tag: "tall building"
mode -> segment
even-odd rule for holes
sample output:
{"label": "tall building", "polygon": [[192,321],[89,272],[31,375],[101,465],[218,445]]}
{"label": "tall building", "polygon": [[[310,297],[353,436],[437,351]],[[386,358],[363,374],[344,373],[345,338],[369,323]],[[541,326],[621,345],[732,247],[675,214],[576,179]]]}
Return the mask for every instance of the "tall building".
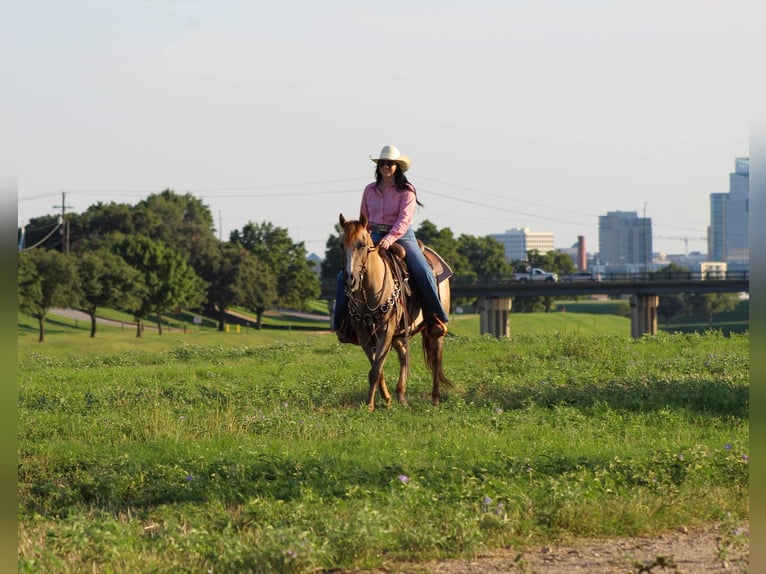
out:
{"label": "tall building", "polygon": [[651,218],[639,218],[636,212],[613,211],[604,216],[599,216],[599,264],[604,265],[618,267],[630,272],[647,269],[652,262],[652,229]]}
{"label": "tall building", "polygon": [[509,229],[505,233],[497,234],[492,234],[489,236],[500,242],[504,247],[506,260],[510,262],[517,261],[526,261],[526,255],[527,251],[534,250],[544,253],[555,250],[554,245],[554,232],[532,232],[529,227]]}
{"label": "tall building", "polygon": [[748,267],[749,261],[749,158],[735,158],[735,171],[730,174],[729,193],[710,193],[709,259],[712,261],[725,262],[731,267]]}

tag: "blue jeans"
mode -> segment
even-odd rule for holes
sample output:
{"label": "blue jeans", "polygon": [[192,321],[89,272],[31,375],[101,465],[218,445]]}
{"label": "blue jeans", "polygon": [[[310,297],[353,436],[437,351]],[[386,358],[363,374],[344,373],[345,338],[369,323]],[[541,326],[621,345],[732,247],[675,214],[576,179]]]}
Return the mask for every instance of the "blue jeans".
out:
{"label": "blue jeans", "polygon": [[[409,271],[409,275],[412,281],[423,306],[424,316],[427,323],[433,323],[432,315],[437,317],[446,324],[450,319],[441,304],[433,272],[416,240],[413,230],[409,228],[397,242],[405,248],[406,252],[405,261]],[[338,275],[337,280],[335,309],[333,320],[333,327],[336,332],[339,328],[341,320],[346,313],[347,300],[343,278],[343,270]],[[376,246],[385,234],[378,232],[372,232],[371,236]]]}

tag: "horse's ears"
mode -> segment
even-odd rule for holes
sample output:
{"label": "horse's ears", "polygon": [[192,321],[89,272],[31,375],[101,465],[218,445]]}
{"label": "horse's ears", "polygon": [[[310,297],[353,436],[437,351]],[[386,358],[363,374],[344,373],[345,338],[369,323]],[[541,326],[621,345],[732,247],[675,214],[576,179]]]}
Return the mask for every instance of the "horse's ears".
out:
{"label": "horse's ears", "polygon": [[340,213],[339,216],[339,222],[342,228],[344,226],[346,221],[342,213]]}
{"label": "horse's ears", "polygon": [[361,212],[359,220],[362,226],[366,228],[367,226],[367,218],[365,214]]}

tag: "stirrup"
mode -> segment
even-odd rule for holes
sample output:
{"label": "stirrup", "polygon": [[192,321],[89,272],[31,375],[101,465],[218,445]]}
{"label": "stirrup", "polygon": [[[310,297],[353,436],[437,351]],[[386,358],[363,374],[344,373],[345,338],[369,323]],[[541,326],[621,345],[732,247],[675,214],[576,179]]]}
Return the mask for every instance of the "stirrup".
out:
{"label": "stirrup", "polygon": [[442,337],[447,334],[448,330],[447,324],[442,321],[435,315],[432,318],[434,322],[428,324],[428,332],[431,337],[436,338]]}

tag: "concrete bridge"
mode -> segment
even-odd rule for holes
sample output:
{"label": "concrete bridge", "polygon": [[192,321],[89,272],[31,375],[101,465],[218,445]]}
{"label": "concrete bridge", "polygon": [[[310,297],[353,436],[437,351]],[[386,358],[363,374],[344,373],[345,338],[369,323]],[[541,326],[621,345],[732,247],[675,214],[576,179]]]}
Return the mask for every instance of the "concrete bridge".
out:
{"label": "concrete bridge", "polygon": [[[695,293],[749,292],[749,271],[720,273],[713,276],[690,272],[684,272],[673,275],[660,277],[642,274],[620,275],[602,275],[602,281],[548,282],[525,283],[514,281],[507,277],[490,277],[462,280],[458,277],[453,277],[451,288],[452,298],[477,298],[480,315],[480,332],[490,334],[496,337],[507,337],[510,332],[510,314],[513,298],[532,296],[557,297],[600,294],[605,295],[629,295],[631,308],[631,334],[635,339],[647,334],[657,335],[657,309],[660,295]],[[335,297],[335,283],[322,285],[322,297],[331,300]]]}

